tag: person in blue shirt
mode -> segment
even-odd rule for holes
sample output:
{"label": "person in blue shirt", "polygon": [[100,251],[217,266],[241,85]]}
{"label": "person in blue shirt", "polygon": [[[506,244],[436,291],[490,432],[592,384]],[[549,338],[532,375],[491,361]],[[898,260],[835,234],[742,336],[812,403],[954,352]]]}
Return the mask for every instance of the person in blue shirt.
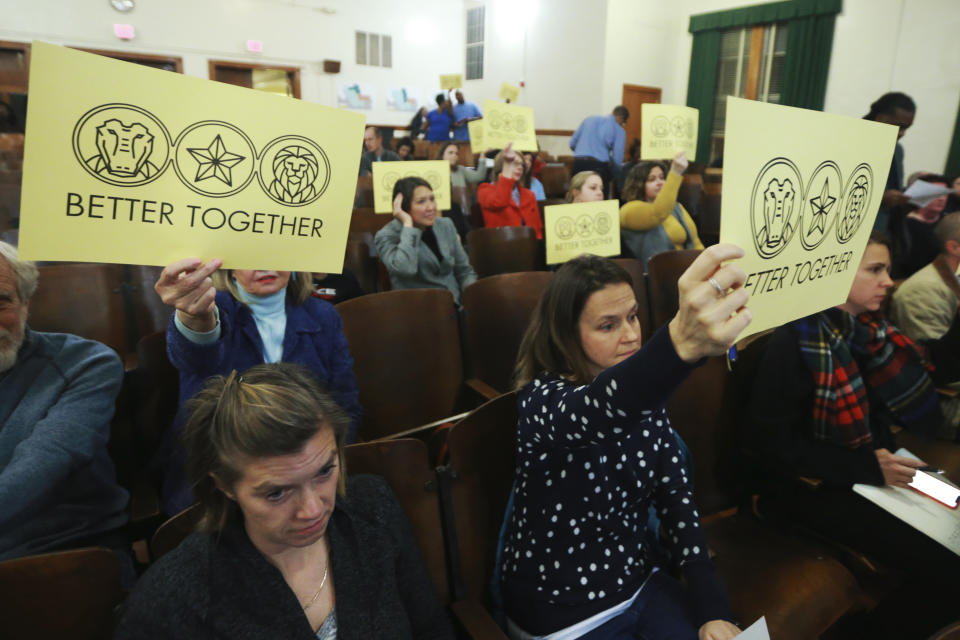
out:
{"label": "person in blue shirt", "polygon": [[427,140],[431,142],[438,142],[450,139],[450,131],[452,127],[454,119],[454,115],[451,101],[446,98],[442,92],[436,96],[437,109],[430,112],[425,118],[427,131],[426,136]]}
{"label": "person in blue shirt", "polygon": [[472,102],[465,101],[462,91],[458,89],[455,93],[456,101],[453,105],[453,114],[454,118],[453,131],[453,139],[460,141],[469,141],[470,137],[467,123],[482,118],[482,113],[478,106]]}
{"label": "person in blue shirt", "polygon": [[623,164],[626,136],[623,126],[629,118],[629,110],[622,105],[616,107],[611,114],[604,116],[588,116],[580,125],[570,140],[570,147],[574,153],[573,175],[582,171],[594,171],[600,174],[603,181],[605,194],[609,194],[610,183]]}

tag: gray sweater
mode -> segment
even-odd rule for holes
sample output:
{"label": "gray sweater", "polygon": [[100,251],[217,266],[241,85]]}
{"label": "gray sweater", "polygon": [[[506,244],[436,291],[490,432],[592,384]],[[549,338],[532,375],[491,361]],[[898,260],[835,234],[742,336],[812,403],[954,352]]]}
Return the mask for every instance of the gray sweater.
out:
{"label": "gray sweater", "polygon": [[[235,523],[218,535],[194,533],[148,570],[126,601],[114,639],[120,640],[180,638],[238,640],[316,640],[302,607],[280,572],[252,545],[241,523]],[[339,496],[328,529],[333,577],[336,590],[336,612],[339,640],[454,639],[452,627],[436,596],[403,513],[387,483],[380,477],[359,475],[348,479],[346,500]]]}
{"label": "gray sweater", "polygon": [[0,560],[71,546],[74,540],[86,545],[96,541],[96,534],[112,530],[125,525],[128,493],[116,484],[115,469],[106,449],[115,400],[124,376],[119,356],[102,344],[71,335],[28,331],[13,368],[0,378]]}

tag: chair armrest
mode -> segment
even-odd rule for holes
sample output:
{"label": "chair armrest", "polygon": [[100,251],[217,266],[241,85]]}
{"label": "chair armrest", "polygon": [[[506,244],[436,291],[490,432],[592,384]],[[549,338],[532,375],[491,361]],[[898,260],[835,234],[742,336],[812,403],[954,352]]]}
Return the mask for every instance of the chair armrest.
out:
{"label": "chair armrest", "polygon": [[450,608],[457,623],[467,634],[469,638],[476,640],[508,640],[506,634],[500,629],[486,610],[476,600],[463,600],[451,604]]}
{"label": "chair armrest", "polygon": [[960,394],[960,390],[953,389],[947,388],[939,387],[935,389],[937,393],[948,398],[952,398],[956,397]]}
{"label": "chair armrest", "polygon": [[813,489],[819,488],[822,483],[822,479],[817,478],[813,478],[800,476],[797,479],[801,484]]}
{"label": "chair armrest", "polygon": [[470,378],[465,381],[467,387],[476,392],[486,400],[491,400],[501,395],[503,395],[488,384],[477,378]]}

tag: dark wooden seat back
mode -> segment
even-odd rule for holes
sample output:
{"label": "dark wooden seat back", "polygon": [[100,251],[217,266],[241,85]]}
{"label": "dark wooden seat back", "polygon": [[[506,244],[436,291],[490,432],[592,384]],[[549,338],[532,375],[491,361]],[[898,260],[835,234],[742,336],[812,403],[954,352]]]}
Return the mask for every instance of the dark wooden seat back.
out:
{"label": "dark wooden seat back", "polygon": [[471,377],[480,379],[502,393],[511,388],[513,371],[522,337],[529,324],[536,305],[553,276],[552,272],[539,272],[531,271],[497,275],[479,279],[464,290],[463,297],[464,336]]}
{"label": "dark wooden seat back", "polygon": [[175,308],[164,304],[154,289],[154,285],[159,278],[163,268],[158,266],[130,265],[129,270],[129,281],[128,290],[131,302],[131,311],[133,315],[133,323],[135,327],[134,340],[133,345],[142,337],[160,331],[165,331]]}
{"label": "dark wooden seat back", "polygon": [[400,438],[353,445],[346,448],[346,466],[348,475],[371,474],[383,476],[392,488],[409,522],[420,552],[441,603],[447,605],[451,602],[435,471],[429,460],[427,446],[423,441],[409,438]]}
{"label": "dark wooden seat back", "polygon": [[613,261],[630,274],[633,281],[633,286],[638,305],[638,315],[641,327],[642,340],[646,340],[652,335],[653,327],[651,317],[650,303],[647,288],[647,280],[642,261],[634,258],[618,258]]}
{"label": "dark wooden seat back", "polygon": [[547,163],[543,168],[540,178],[546,196],[550,198],[565,198],[571,177],[570,170],[565,163]]}
{"label": "dark wooden seat back", "polygon": [[495,398],[473,411],[451,429],[448,438],[449,464],[440,470],[448,505],[451,509],[456,548],[451,551],[457,597],[487,603],[489,599],[487,594],[494,567],[496,547],[515,473],[517,421],[517,392],[512,392]]}
{"label": "dark wooden seat back", "polygon": [[123,599],[119,559],[113,552],[104,548],[86,548],[31,556],[0,562],[0,635],[11,640],[59,640],[63,638],[74,638],[78,640],[106,640],[112,636],[114,609]]}
{"label": "dark wooden seat back", "polygon": [[479,278],[506,273],[537,270],[537,240],[535,231],[529,227],[497,227],[493,228],[474,229],[467,234],[467,248],[472,266]]}
{"label": "dark wooden seat back", "polygon": [[677,200],[695,220],[699,225],[700,205],[703,195],[703,180],[702,175],[688,172],[683,176],[683,180],[678,192]]}
{"label": "dark wooden seat back", "polygon": [[700,250],[667,251],[653,256],[648,263],[647,283],[653,326],[654,331],[661,326],[667,323],[678,311],[679,296],[677,283],[679,278],[699,254]]}
{"label": "dark wooden seat back", "polygon": [[150,549],[151,559],[154,563],[164,555],[177,547],[183,540],[196,531],[200,521],[202,512],[199,505],[194,504],[162,523],[154,533],[150,541]]}
{"label": "dark wooden seat back", "polygon": [[374,205],[372,183],[372,176],[367,175],[358,177],[357,181],[355,201],[355,206],[360,207],[371,207]]}
{"label": "dark wooden seat back", "polygon": [[701,198],[697,221],[698,233],[704,245],[709,246],[718,242],[720,234],[721,204],[721,197],[720,193],[705,193]]}
{"label": "dark wooden seat back", "polygon": [[377,439],[453,415],[464,383],[457,314],[450,291],[437,289],[412,289],[384,292],[363,296],[337,305],[354,364],[363,416],[359,434],[363,440]]}
{"label": "dark wooden seat back", "polygon": [[123,265],[71,263],[67,264],[46,265],[38,267],[40,273],[38,289],[31,299],[28,323],[31,328],[40,331],[69,333],[100,342],[112,348],[123,356],[129,352],[123,294],[124,274]]}
{"label": "dark wooden seat back", "polygon": [[393,220],[393,216],[389,214],[376,214],[371,201],[369,205],[364,207],[356,207],[353,209],[350,221],[350,232],[368,232],[374,234],[387,224]]}

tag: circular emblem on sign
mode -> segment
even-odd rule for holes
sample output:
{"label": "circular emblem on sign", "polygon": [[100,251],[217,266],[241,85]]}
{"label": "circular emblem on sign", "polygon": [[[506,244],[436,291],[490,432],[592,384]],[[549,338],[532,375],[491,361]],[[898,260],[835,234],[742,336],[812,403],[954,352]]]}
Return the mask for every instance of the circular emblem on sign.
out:
{"label": "circular emblem on sign", "polygon": [[400,178],[399,174],[395,172],[390,172],[383,176],[381,184],[385,190],[391,191],[396,183]]}
{"label": "circular emblem on sign", "polygon": [[863,162],[854,169],[845,186],[842,199],[842,208],[837,221],[836,234],[837,240],[842,244],[848,242],[855,234],[859,228],[864,218],[869,205],[873,182],[872,168]]}
{"label": "circular emblem on sign", "polygon": [[584,214],[577,218],[576,225],[576,229],[578,234],[583,237],[591,235],[594,230],[594,221],[591,216]]}
{"label": "circular emblem on sign", "polygon": [[573,218],[567,216],[563,216],[558,219],[555,224],[555,232],[558,238],[562,240],[568,240],[572,238],[575,232],[575,224]]}
{"label": "circular emblem on sign", "polygon": [[301,206],[312,203],[324,193],[330,182],[330,166],[328,158],[322,148],[310,139],[300,136],[291,135],[278,138],[269,143],[260,156],[258,178],[262,187],[269,197],[278,203],[290,206]]}
{"label": "circular emblem on sign", "polygon": [[525,117],[521,115],[518,115],[514,117],[513,126],[514,130],[518,133],[522,133],[526,130],[527,126]]}
{"label": "circular emblem on sign", "polygon": [[598,233],[603,234],[607,234],[610,230],[612,225],[611,220],[608,214],[604,212],[600,212],[595,217],[595,227]]}
{"label": "circular emblem on sign", "polygon": [[801,206],[799,201],[804,191],[798,168],[791,160],[779,156],[766,163],[757,176],[753,189],[750,202],[751,226],[756,249],[761,256],[768,259],[776,256],[784,249],[791,239],[797,225]]}
{"label": "circular emblem on sign", "polygon": [[684,137],[687,127],[687,120],[680,116],[675,116],[671,122],[672,133],[674,137]]}
{"label": "circular emblem on sign", "polygon": [[441,186],[441,181],[439,175],[434,172],[430,172],[424,175],[424,179],[429,183],[434,191],[437,191]]}
{"label": "circular emblem on sign", "polygon": [[203,121],[191,125],[178,136],[174,152],[174,167],[178,176],[185,186],[202,195],[213,197],[223,197],[233,195],[244,189],[253,180],[256,153],[252,142],[240,129],[228,123],[220,121]]}
{"label": "circular emblem on sign", "polygon": [[163,173],[170,157],[171,141],[170,136],[163,124],[145,109],[130,104],[112,103],[98,106],[85,113],[74,127],[72,142],[75,157],[88,173],[106,183],[118,186],[139,186],[153,181]]}
{"label": "circular emblem on sign", "polygon": [[501,129],[504,125],[504,119],[502,114],[498,111],[493,111],[489,116],[488,126],[493,129],[497,130]]}
{"label": "circular emblem on sign", "polygon": [[670,126],[670,121],[664,116],[658,116],[653,119],[651,126],[651,131],[654,136],[662,138],[669,136]]}
{"label": "circular emblem on sign", "polygon": [[839,208],[839,199],[842,182],[841,172],[836,163],[831,161],[824,161],[817,167],[807,183],[805,192],[802,199],[802,214],[799,234],[802,245],[808,250],[813,250],[821,244],[834,223]]}

